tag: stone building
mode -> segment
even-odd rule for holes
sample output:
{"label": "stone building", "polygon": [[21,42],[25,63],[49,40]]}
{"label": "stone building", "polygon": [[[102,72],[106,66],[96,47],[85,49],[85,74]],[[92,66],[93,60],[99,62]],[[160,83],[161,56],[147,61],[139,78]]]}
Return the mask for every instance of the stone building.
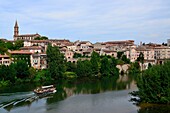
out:
{"label": "stone building", "polygon": [[14,40],[33,40],[37,37],[41,37],[40,36],[38,33],[34,34],[26,34],[20,35],[19,32],[19,27],[17,21],[15,22],[14,31],[14,35],[13,36]]}
{"label": "stone building", "polygon": [[9,56],[7,55],[1,55],[0,53],[0,65],[4,65],[9,66],[11,64],[11,60]]}

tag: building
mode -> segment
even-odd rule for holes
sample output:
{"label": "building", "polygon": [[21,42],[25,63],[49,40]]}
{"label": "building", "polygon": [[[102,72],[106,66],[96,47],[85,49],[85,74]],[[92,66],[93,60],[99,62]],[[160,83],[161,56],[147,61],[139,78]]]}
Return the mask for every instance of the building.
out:
{"label": "building", "polygon": [[11,64],[11,60],[9,56],[7,55],[1,55],[0,53],[0,65],[10,66],[9,65]]}
{"label": "building", "polygon": [[155,47],[154,50],[154,57],[156,60],[163,59],[170,59],[170,47],[164,46],[160,46],[162,47]]}
{"label": "building", "polygon": [[32,53],[28,51],[14,50],[16,51],[12,51],[8,52],[10,53],[12,58],[12,62],[17,62],[19,60],[23,60],[29,65],[27,66],[31,66],[31,57]]}
{"label": "building", "polygon": [[29,46],[25,47],[21,47],[20,50],[25,51],[27,51],[33,53],[42,53],[46,51],[42,48],[44,47],[38,46],[32,46],[28,47]]}
{"label": "building", "polygon": [[167,39],[167,46],[170,46],[170,39]]}
{"label": "building", "polygon": [[32,54],[31,57],[31,66],[36,69],[46,69],[47,67],[47,55],[44,53],[40,53],[42,54]]}
{"label": "building", "polygon": [[14,41],[19,40],[33,40],[37,37],[41,37],[40,36],[38,33],[34,34],[26,34],[20,35],[19,32],[19,27],[17,21],[15,22],[14,31],[14,36],[13,34]]}

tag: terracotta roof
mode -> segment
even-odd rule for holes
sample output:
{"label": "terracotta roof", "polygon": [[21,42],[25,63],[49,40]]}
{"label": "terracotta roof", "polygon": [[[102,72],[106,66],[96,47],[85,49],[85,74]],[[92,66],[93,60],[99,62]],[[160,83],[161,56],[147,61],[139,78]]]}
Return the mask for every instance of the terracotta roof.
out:
{"label": "terracotta roof", "polygon": [[8,55],[1,55],[0,53],[0,58],[9,57]]}
{"label": "terracotta roof", "polygon": [[29,42],[36,43],[42,43],[49,42],[49,40],[28,40]]}
{"label": "terracotta roof", "polygon": [[70,42],[70,40],[64,39],[49,39],[49,41],[53,41],[56,42],[54,41],[59,42]]}
{"label": "terracotta roof", "polygon": [[17,35],[16,37],[29,37],[40,36],[39,34],[25,34],[21,35]]}
{"label": "terracotta roof", "polygon": [[135,42],[132,40],[126,40],[124,41],[110,41],[104,43],[106,44],[133,44]]}
{"label": "terracotta roof", "polygon": [[42,47],[40,46],[26,46],[28,47],[23,47],[19,49],[22,50],[28,50],[35,49],[33,50],[38,49],[42,49]]}
{"label": "terracotta roof", "polygon": [[118,52],[114,50],[103,50],[104,52],[109,53],[114,52]]}
{"label": "terracotta roof", "polygon": [[19,50],[21,51],[17,50],[16,51],[12,51],[9,53],[14,54],[31,54],[29,55],[33,54],[30,52]]}
{"label": "terracotta roof", "polygon": [[158,47],[154,47],[154,49],[170,49],[170,47],[165,46],[162,46]]}

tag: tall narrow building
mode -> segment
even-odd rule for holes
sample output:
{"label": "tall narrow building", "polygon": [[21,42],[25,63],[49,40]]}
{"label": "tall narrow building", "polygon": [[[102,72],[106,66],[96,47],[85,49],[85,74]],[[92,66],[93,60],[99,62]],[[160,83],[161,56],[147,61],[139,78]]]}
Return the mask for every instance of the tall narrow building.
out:
{"label": "tall narrow building", "polygon": [[14,31],[14,36],[18,36],[19,34],[19,29],[17,21],[15,22]]}
{"label": "tall narrow building", "polygon": [[20,35],[19,32],[19,28],[17,20],[15,23],[14,30],[14,35],[13,36],[14,40],[33,40],[37,37],[41,37],[40,36],[38,33],[34,34],[26,34]]}

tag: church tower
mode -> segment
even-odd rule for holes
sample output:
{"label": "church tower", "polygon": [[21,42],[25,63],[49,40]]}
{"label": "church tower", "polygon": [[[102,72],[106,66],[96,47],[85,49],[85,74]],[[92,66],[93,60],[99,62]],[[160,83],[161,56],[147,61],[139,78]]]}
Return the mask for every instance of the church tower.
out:
{"label": "church tower", "polygon": [[18,36],[19,34],[19,29],[17,21],[15,22],[14,31],[14,36]]}

